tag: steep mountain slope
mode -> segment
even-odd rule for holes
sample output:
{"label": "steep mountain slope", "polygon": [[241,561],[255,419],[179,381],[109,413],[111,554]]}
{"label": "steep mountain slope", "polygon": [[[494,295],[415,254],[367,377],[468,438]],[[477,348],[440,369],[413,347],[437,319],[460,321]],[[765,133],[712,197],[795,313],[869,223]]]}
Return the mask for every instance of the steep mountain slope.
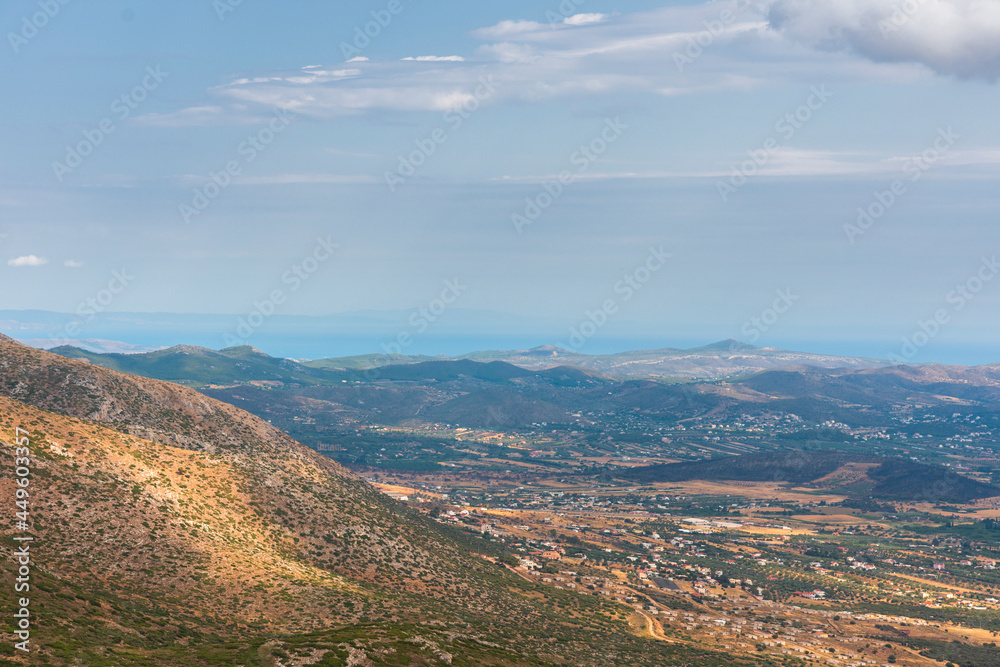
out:
{"label": "steep mountain slope", "polygon": [[[629,610],[586,596],[552,591],[524,581],[474,553],[448,530],[378,493],[365,482],[251,415],[177,385],[129,376],[0,340],[0,431],[6,444],[13,441],[15,427],[30,430],[32,467],[31,528],[38,549],[33,557],[36,654],[14,656],[9,643],[2,655],[26,664],[146,665],[283,665],[282,655],[312,656],[306,664],[671,664],[677,659],[717,663],[714,656],[631,637],[624,622]],[[13,508],[14,484],[9,474],[0,476],[0,505]],[[1,584],[5,603],[13,589],[14,561],[4,558]],[[3,459],[12,465],[13,447],[3,444]],[[531,629],[521,628],[519,619],[530,619]],[[8,538],[13,530],[8,523],[0,532]]]}
{"label": "steep mountain slope", "polygon": [[[502,637],[509,648],[519,641],[507,617],[531,617],[557,635],[561,624],[555,605],[566,604],[566,621],[584,613],[613,624],[614,614],[587,599],[532,603],[519,582],[492,565],[469,554],[414,516],[383,517],[384,525],[373,524],[383,497],[353,499],[350,507],[328,489],[322,499],[338,511],[319,506],[275,505],[275,498],[244,491],[259,471],[244,471],[225,457],[166,446],[0,398],[0,428],[6,437],[16,425],[29,430],[32,463],[31,534],[35,536],[31,596],[35,614],[34,664],[58,664],[117,665],[279,664],[236,659],[240,656],[272,655],[263,645],[285,646],[305,641],[288,636],[312,633],[314,646],[345,651],[351,640],[330,643],[329,636],[344,635],[344,626],[366,623],[357,636],[418,640],[439,628],[463,628],[469,656]],[[529,644],[473,660],[485,664],[535,664]],[[13,507],[13,482],[8,475],[0,485],[2,504]],[[284,494],[302,499],[304,482],[285,478]],[[2,590],[13,591],[14,567],[4,558]],[[321,535],[333,548],[325,554],[306,540]],[[447,633],[436,641],[440,653],[456,652]],[[398,560],[403,572],[386,565]],[[213,636],[226,637],[219,646]]]}
{"label": "steep mountain slope", "polygon": [[[0,341],[0,385],[7,396],[37,407],[88,420],[106,423],[125,433],[177,447],[210,453],[209,460],[227,464],[238,477],[225,494],[240,493],[242,502],[260,506],[266,518],[295,532],[300,555],[361,579],[373,579],[377,571],[379,582],[426,591],[429,585],[404,576],[405,569],[431,565],[451,571],[441,595],[453,595],[463,576],[447,559],[460,556],[453,546],[428,534],[415,516],[334,462],[294,442],[290,437],[251,415],[183,387],[107,371]],[[381,564],[377,551],[390,551],[394,557]],[[372,549],[365,544],[380,544],[383,549]]]}

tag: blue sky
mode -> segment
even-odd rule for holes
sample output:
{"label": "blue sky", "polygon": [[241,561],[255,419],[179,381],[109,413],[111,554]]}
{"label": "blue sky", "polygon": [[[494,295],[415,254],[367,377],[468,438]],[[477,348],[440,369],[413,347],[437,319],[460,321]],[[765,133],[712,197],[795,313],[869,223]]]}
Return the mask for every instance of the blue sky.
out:
{"label": "blue sky", "polygon": [[[595,334],[710,340],[756,332],[755,343],[876,340],[872,353],[892,353],[917,334],[920,360],[950,345],[990,345],[1000,322],[1000,280],[992,281],[990,260],[1000,245],[1000,125],[996,121],[1000,67],[999,4],[969,0],[777,0],[718,2],[399,2],[141,1],[16,0],[0,7],[0,87],[0,251],[4,309],[41,309],[73,313],[100,294],[111,311],[249,314],[278,289],[282,315],[324,315],[362,310],[412,310],[430,303],[451,279],[468,286],[450,307],[560,320],[567,334],[612,300],[614,312]],[[652,247],[671,257],[630,295],[615,286],[644,266]],[[296,283],[286,275],[316,253],[319,238],[339,246]],[[796,297],[776,318],[768,313],[781,289]]]}

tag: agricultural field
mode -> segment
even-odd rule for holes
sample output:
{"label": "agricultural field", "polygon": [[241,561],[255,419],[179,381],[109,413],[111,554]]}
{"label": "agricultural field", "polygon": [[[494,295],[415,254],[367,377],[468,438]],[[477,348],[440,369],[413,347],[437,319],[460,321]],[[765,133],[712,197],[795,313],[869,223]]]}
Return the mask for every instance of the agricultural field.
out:
{"label": "agricultural field", "polygon": [[771,483],[725,483],[697,481],[643,485],[620,481],[568,479],[525,474],[519,478],[459,481],[452,476],[383,471],[368,478],[379,488],[438,520],[506,551],[501,560],[525,578],[552,587],[599,596],[632,608],[651,636],[665,642],[707,646],[792,664],[993,666],[1000,664],[996,644],[1000,637],[1000,523],[991,518],[1000,508],[1000,497],[957,506],[856,501],[845,495]]}

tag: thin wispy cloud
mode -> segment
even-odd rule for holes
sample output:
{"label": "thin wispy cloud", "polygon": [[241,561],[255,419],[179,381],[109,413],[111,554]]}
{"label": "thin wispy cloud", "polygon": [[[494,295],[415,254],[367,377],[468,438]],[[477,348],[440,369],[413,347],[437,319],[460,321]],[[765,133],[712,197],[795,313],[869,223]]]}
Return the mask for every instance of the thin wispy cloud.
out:
{"label": "thin wispy cloud", "polygon": [[347,66],[313,64],[291,71],[239,77],[209,91],[215,102],[164,114],[143,116],[138,123],[163,126],[236,123],[275,108],[285,108],[315,119],[388,111],[410,112],[449,111],[470,103],[481,76],[492,76],[504,86],[488,103],[538,102],[563,97],[631,93],[674,96],[731,90],[752,90],[798,81],[811,83],[819,79],[867,81],[907,80],[920,75],[908,67],[918,62],[942,73],[995,78],[1000,58],[1000,5],[962,0],[929,2],[887,36],[879,35],[878,21],[890,16],[894,4],[887,0],[777,0],[749,5],[735,0],[623,14],[580,13],[553,24],[514,18],[471,31],[481,42],[471,55],[418,55],[394,61],[373,61],[365,57],[353,58]]}
{"label": "thin wispy cloud", "polygon": [[708,6],[673,8],[623,15],[584,13],[572,15],[556,25],[512,18],[471,32],[482,43],[469,55],[411,55],[396,61],[371,61],[367,57],[353,58],[348,66],[310,65],[291,71],[239,77],[208,91],[218,102],[168,114],[144,116],[140,122],[150,125],[218,124],[222,119],[262,113],[260,107],[290,109],[307,117],[326,118],[385,110],[409,112],[448,111],[473,102],[475,89],[484,75],[502,82],[502,88],[489,102],[536,101],[572,95],[592,95],[613,92],[649,92],[670,95],[733,81],[733,71],[717,74],[710,63],[736,43],[739,53],[726,56],[742,71],[752,70],[751,43],[772,40],[765,15],[748,9],[713,38],[720,54],[704,60],[705,70],[700,77],[690,77],[671,66],[673,54],[687,47],[705,29],[704,22],[724,6],[736,7],[736,1]]}
{"label": "thin wispy cloud", "polygon": [[406,57],[402,58],[403,61],[430,62],[464,62],[465,60],[463,57],[455,55],[449,56],[440,56],[426,55],[428,56]]}
{"label": "thin wispy cloud", "polygon": [[234,185],[275,185],[308,184],[355,185],[361,185],[381,182],[379,178],[369,175],[307,173],[305,174],[283,174],[266,176],[242,177],[234,179]]}
{"label": "thin wispy cloud", "polygon": [[219,105],[190,107],[167,113],[153,113],[137,117],[132,121],[135,125],[154,127],[192,127],[218,125],[231,125],[249,122],[248,118],[243,115],[244,109],[227,109]]}
{"label": "thin wispy cloud", "polygon": [[[798,177],[805,178],[839,176],[876,176],[895,177],[905,172],[909,176],[919,170],[922,178],[949,178],[955,169],[975,167],[978,173],[996,175],[1000,170],[1000,150],[953,150],[935,159],[932,171],[919,155],[882,155],[869,151],[824,150],[783,147],[767,157],[767,162],[756,167],[754,173],[758,177]],[[676,179],[711,179],[726,178],[746,159],[746,155],[733,155],[731,163],[720,163],[716,168],[699,170],[624,170],[620,171],[600,170],[575,175],[573,179],[582,181]],[[490,179],[490,183],[541,184],[558,180],[558,173],[534,175],[507,175]],[[968,177],[969,171],[962,171],[963,177]],[[922,164],[928,169],[919,169]]]}

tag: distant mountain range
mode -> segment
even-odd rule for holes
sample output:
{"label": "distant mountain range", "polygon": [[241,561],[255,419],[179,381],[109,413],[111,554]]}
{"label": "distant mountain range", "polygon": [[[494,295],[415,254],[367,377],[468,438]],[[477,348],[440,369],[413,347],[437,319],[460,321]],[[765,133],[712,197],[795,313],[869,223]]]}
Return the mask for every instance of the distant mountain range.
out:
{"label": "distant mountain range", "polygon": [[[478,353],[475,358],[451,359],[354,357],[303,362],[274,358],[248,345],[216,351],[184,345],[144,354],[98,354],[70,347],[54,348],[54,353],[118,371],[185,384],[269,418],[277,418],[273,411],[287,411],[321,421],[346,418],[402,421],[416,417],[467,426],[521,427],[536,422],[572,423],[574,413],[615,414],[629,413],[671,422],[710,414],[721,420],[771,413],[790,413],[815,422],[831,421],[865,429],[899,425],[896,416],[922,409],[948,418],[954,411],[978,420],[966,426],[996,428],[1000,419],[1000,366],[889,366],[868,360],[825,357],[739,346],[726,342],[698,350],[642,352],[591,358],[550,349],[508,353]],[[701,373],[708,378],[685,378],[659,373],[668,366],[676,373]],[[791,365],[806,360],[855,366]],[[927,424],[919,429],[932,434],[944,427]],[[262,394],[249,383],[270,384]],[[373,391],[375,387],[391,387],[393,391]],[[725,372],[728,379],[714,377]]]}
{"label": "distant mountain range", "polygon": [[[251,343],[278,356],[314,359],[335,354],[358,354],[381,350],[392,343],[402,331],[412,334],[404,353],[456,353],[470,350],[528,346],[565,340],[569,323],[553,318],[524,317],[484,310],[450,308],[446,314],[436,319],[432,329],[420,334],[411,322],[415,311],[361,311],[328,315],[306,316],[275,313],[260,327],[246,328],[247,315],[164,313],[96,312],[86,309],[79,314],[32,310],[0,310],[0,331],[38,347],[50,348],[76,338],[72,344],[99,352],[113,352],[161,349],[182,342],[214,349]],[[603,329],[602,334],[617,340],[643,341],[639,346],[662,340],[663,333],[650,327],[641,328],[620,319]],[[616,350],[635,346],[615,344]]]}
{"label": "distant mountain range", "polygon": [[[687,349],[668,348],[653,350],[633,351],[603,355],[589,355],[553,346],[541,346],[529,350],[509,351],[483,351],[452,357],[432,357],[438,359],[474,360],[482,362],[501,361],[527,369],[538,370],[561,366],[573,366],[598,372],[615,378],[656,378],[674,380],[708,380],[745,375],[760,371],[793,366],[812,366],[822,368],[845,368],[856,369],[886,367],[892,364],[886,360],[825,355],[757,347],[734,340],[726,340],[709,345]],[[359,357],[348,357],[310,361],[305,364],[315,368],[359,368],[370,367],[388,360],[394,363],[412,363],[432,359],[424,356],[393,356],[366,355]]]}
{"label": "distant mountain range", "polygon": [[529,370],[544,370],[562,366],[571,366],[618,379],[650,378],[668,381],[702,381],[743,376],[766,370],[803,366],[830,369],[864,369],[889,367],[890,363],[884,360],[824,355],[756,347],[728,339],[711,345],[688,349],[670,348],[603,355],[588,355],[552,346],[544,346],[526,350],[476,352],[455,357],[410,355],[368,355],[301,361],[275,358],[248,346],[229,348],[217,351],[195,346],[177,346],[161,350],[137,353],[125,350],[114,353],[100,353],[71,346],[53,346],[52,351],[61,355],[88,359],[95,363],[126,372],[178,381],[218,383],[230,380],[273,380],[315,382],[323,378],[344,380],[343,371],[367,371],[385,374],[385,368],[429,362],[472,361],[484,363],[501,362]]}
{"label": "distant mountain range", "polygon": [[[680,377],[707,377],[716,362],[691,357],[700,353],[744,353],[754,351],[746,346],[725,341],[715,345],[702,345],[733,330],[726,326],[688,327],[643,325],[616,317],[579,348],[570,333],[570,325],[578,324],[574,318],[522,317],[493,311],[455,308],[449,310],[424,331],[411,324],[416,311],[362,311],[329,315],[305,316],[276,313],[252,330],[240,325],[247,315],[115,312],[73,314],[36,310],[0,310],[0,331],[43,350],[67,344],[102,353],[154,351],[181,343],[215,349],[249,343],[279,358],[318,359],[385,352],[406,355],[447,355],[451,358],[478,358],[479,353],[520,364],[532,364],[552,351],[567,357],[610,357],[594,363],[627,364],[630,349],[648,351],[674,360],[655,372],[663,376],[678,371]],[[867,338],[815,339],[812,334],[795,334],[752,355],[744,369],[774,367],[783,354],[812,359],[811,365],[853,364],[858,362],[836,361],[839,356],[879,364],[899,347],[899,331],[882,329],[866,332]],[[915,362],[990,363],[1000,360],[990,341],[957,341],[940,337],[914,357]],[[515,362],[508,351],[520,351],[521,362]],[[786,350],[808,350],[818,354],[797,353]],[[586,366],[584,360],[563,362]],[[476,350],[497,350],[501,352],[472,353]],[[405,335],[405,346],[396,343]]]}
{"label": "distant mountain range", "polygon": [[121,353],[130,354],[157,351],[165,348],[161,346],[138,345],[127,343],[121,341],[91,338],[83,339],[59,338],[25,338],[18,341],[22,343],[38,349],[49,350],[58,347],[76,347],[83,350],[99,353]]}

